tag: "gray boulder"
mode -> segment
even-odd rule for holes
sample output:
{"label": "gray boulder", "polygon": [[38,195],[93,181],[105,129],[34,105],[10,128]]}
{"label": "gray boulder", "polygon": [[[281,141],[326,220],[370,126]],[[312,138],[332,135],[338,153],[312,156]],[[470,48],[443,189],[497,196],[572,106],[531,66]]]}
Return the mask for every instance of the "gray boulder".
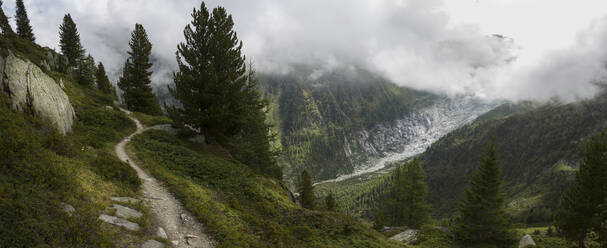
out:
{"label": "gray boulder", "polygon": [[416,243],[419,230],[411,229],[410,229],[405,230],[405,231],[395,235],[390,238],[390,239],[402,242],[406,244],[411,244]]}
{"label": "gray boulder", "polygon": [[164,244],[155,240],[148,240],[148,241],[144,243],[141,247],[142,248],[164,248],[165,246]]}
{"label": "gray boulder", "polygon": [[109,208],[117,210],[116,211],[115,214],[117,217],[128,219],[129,218],[139,218],[143,215],[142,213],[138,211],[121,205],[115,204]]}
{"label": "gray boulder", "polygon": [[110,197],[111,200],[116,202],[125,203],[132,203],[130,204],[138,203],[140,200],[134,198],[128,197]]}
{"label": "gray boulder", "polygon": [[119,226],[121,226],[129,230],[133,231],[137,231],[141,228],[140,227],[137,223],[135,223],[113,216],[102,214],[98,219],[107,223]]}
{"label": "gray boulder", "polygon": [[165,231],[162,227],[158,227],[158,229],[156,235],[161,238],[166,239],[168,239],[168,237]]}
{"label": "gray boulder", "polygon": [[31,109],[37,114],[51,122],[61,134],[65,134],[71,131],[75,116],[75,113],[67,95],[55,80],[46,74],[37,66],[31,62],[17,57],[9,51],[9,55],[5,57],[0,57],[0,82],[1,92],[7,95],[10,100],[13,109],[22,111]]}
{"label": "gray boulder", "polygon": [[531,236],[527,234],[528,235],[523,236],[520,241],[519,244],[519,248],[522,248],[536,246],[536,244]]}

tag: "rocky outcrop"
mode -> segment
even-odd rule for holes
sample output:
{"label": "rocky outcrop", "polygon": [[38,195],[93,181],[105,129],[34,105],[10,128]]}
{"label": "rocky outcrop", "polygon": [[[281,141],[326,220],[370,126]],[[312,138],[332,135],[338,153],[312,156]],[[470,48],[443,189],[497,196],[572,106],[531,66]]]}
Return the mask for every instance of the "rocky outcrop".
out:
{"label": "rocky outcrop", "polygon": [[9,55],[5,57],[0,57],[0,85],[3,93],[7,95],[10,100],[13,109],[24,111],[31,111],[52,122],[56,129],[62,134],[70,133],[75,117],[75,113],[67,95],[56,81],[45,73],[37,66],[31,62],[20,58],[9,52]]}

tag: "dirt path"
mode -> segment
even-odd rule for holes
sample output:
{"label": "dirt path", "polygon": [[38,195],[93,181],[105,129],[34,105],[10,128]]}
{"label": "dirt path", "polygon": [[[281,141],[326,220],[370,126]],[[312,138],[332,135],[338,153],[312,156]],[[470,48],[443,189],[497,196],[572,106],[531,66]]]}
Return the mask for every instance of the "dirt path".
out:
{"label": "dirt path", "polygon": [[[137,124],[137,131],[124,139],[115,146],[115,151],[120,160],[129,163],[132,168],[136,170],[143,183],[142,188],[144,196],[148,199],[151,204],[153,214],[160,226],[165,230],[169,240],[173,243],[173,247],[182,248],[210,248],[214,247],[213,243],[209,237],[203,232],[203,227],[190,212],[183,208],[180,202],[163,186],[156,180],[144,171],[130,159],[125,149],[126,144],[130,141],[132,137],[143,132],[145,130],[139,121],[131,116],[128,116]],[[128,111],[122,110],[128,114]]]}

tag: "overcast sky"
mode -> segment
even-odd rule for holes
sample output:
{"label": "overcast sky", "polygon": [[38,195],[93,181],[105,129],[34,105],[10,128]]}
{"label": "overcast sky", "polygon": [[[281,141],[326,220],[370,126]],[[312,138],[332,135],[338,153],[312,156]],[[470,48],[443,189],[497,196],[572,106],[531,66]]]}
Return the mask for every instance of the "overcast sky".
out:
{"label": "overcast sky", "polygon": [[[340,0],[307,0],[303,1],[267,0],[229,0],[225,1],[206,1],[208,6],[213,7],[219,2],[233,15],[239,37],[243,40],[245,54],[254,61],[259,72],[286,73],[293,63],[320,65],[325,70],[342,66],[361,66],[379,73],[398,84],[446,94],[471,94],[488,98],[527,99],[546,99],[556,96],[569,100],[592,96],[596,90],[592,83],[602,80],[607,53],[607,1],[603,0]],[[115,76],[122,67],[126,54],[130,32],[136,23],[143,24],[151,38],[156,65],[155,83],[167,83],[162,79],[174,68],[176,44],[183,39],[182,30],[189,21],[192,8],[201,6],[199,0],[25,0],[38,44],[57,48],[59,26],[65,13],[71,13],[79,29],[84,47],[98,60],[102,61]],[[4,6],[7,15],[14,13],[14,1],[6,0]]]}

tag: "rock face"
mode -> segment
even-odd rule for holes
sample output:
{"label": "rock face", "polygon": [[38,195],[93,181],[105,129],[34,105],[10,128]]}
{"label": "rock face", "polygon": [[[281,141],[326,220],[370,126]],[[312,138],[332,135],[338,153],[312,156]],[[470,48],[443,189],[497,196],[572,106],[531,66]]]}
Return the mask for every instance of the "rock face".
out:
{"label": "rock face", "polygon": [[397,234],[390,238],[390,239],[402,242],[406,244],[412,244],[416,242],[417,240],[418,232],[420,231],[413,229],[408,229],[401,233]]}
{"label": "rock face", "polygon": [[2,92],[8,96],[13,108],[20,111],[31,110],[45,119],[51,121],[61,135],[70,132],[75,118],[75,113],[67,95],[55,80],[46,74],[36,65],[28,61],[19,58],[9,52],[9,55],[5,57],[0,57],[0,85]]}
{"label": "rock face", "polygon": [[523,236],[520,241],[519,244],[519,248],[531,247],[535,247],[536,245],[536,244],[531,236],[527,234],[528,235]]}

